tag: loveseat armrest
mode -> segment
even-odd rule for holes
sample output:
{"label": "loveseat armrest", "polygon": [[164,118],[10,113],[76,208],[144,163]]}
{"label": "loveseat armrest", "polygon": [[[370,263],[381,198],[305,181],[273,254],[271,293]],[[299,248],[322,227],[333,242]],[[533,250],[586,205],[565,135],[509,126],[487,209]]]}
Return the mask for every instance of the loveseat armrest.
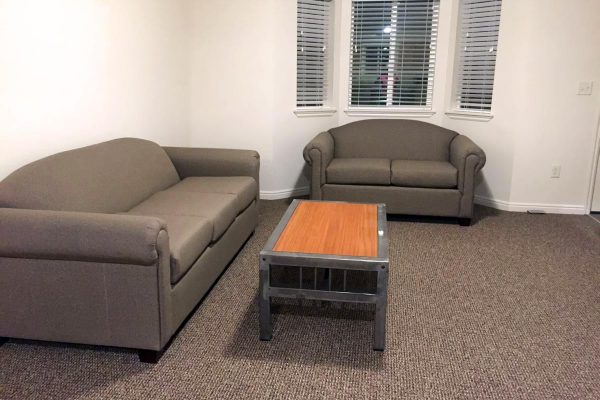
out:
{"label": "loveseat armrest", "polygon": [[159,233],[166,231],[166,223],[160,219],[153,217],[112,214],[0,208],[0,257],[57,260],[81,261],[124,264],[144,265],[149,266],[158,263],[159,253],[170,250],[159,248],[158,239]]}
{"label": "loveseat armrest", "polygon": [[321,193],[321,186],[326,183],[326,170],[334,156],[334,140],[332,135],[328,132],[322,132],[310,141],[305,147],[303,153],[304,158],[311,167],[312,171],[311,176],[311,198],[313,199],[320,200],[322,196]]}
{"label": "loveseat armrest", "polygon": [[172,147],[163,147],[173,163],[181,179],[197,176],[248,176],[254,178],[259,188],[260,155],[257,151],[251,150],[200,148]]}
{"label": "loveseat armrest", "polygon": [[474,191],[474,176],[482,169],[486,162],[486,157],[485,152],[470,139],[463,135],[457,135],[452,141],[450,147],[450,161],[458,171],[458,188],[462,193]]}

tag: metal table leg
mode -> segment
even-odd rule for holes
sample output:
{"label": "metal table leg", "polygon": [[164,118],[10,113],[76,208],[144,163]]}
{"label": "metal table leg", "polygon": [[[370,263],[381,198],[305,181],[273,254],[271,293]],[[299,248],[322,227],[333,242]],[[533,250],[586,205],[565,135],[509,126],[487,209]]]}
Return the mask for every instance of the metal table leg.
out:
{"label": "metal table leg", "polygon": [[271,300],[269,291],[270,281],[270,276],[269,272],[270,266],[264,257],[260,257],[260,285],[259,308],[260,338],[260,340],[270,341],[272,337],[272,325],[270,304]]}
{"label": "metal table leg", "polygon": [[383,351],[385,348],[385,329],[386,321],[387,299],[388,275],[388,265],[382,265],[377,273],[377,295],[374,334],[374,342],[373,346],[374,350]]}

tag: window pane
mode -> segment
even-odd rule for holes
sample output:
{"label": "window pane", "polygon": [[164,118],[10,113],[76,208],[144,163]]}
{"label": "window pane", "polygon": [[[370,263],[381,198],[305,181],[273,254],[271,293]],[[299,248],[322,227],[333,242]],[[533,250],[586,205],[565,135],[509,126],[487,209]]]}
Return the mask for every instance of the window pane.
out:
{"label": "window pane", "polygon": [[352,12],[351,53],[350,106],[415,106],[421,108],[430,107],[433,90],[433,83],[439,4],[439,0],[384,0],[380,1],[354,0]]}
{"label": "window pane", "polygon": [[391,31],[391,17],[391,2],[387,1],[376,2],[356,1],[353,5],[352,34],[353,44],[351,66],[351,105],[386,105],[387,91],[387,76],[390,52],[389,48]]}
{"label": "window pane", "polygon": [[457,43],[457,54],[458,60],[455,81],[456,103],[458,108],[462,109],[480,111],[491,111],[493,88],[501,7],[501,0],[461,0],[459,19],[459,35]]}
{"label": "window pane", "polygon": [[330,8],[331,0],[298,0],[297,5],[297,107],[319,107],[324,105],[327,100],[328,89],[329,55]]}

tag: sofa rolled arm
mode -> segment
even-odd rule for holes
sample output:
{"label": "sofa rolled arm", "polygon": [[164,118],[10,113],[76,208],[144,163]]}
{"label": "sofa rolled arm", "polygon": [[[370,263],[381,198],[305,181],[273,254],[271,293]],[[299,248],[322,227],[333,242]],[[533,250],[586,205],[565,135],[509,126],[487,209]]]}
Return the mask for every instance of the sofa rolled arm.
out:
{"label": "sofa rolled arm", "polygon": [[334,141],[332,135],[328,132],[321,132],[305,146],[303,153],[304,158],[308,164],[312,167],[311,180],[311,199],[321,199],[321,187],[326,181],[326,170],[334,156]]}
{"label": "sofa rolled arm", "polygon": [[248,176],[254,178],[259,188],[260,157],[259,152],[252,150],[224,149],[206,148],[165,147],[164,149],[174,165],[181,179],[197,176]]}
{"label": "sofa rolled arm", "polygon": [[[485,152],[470,139],[463,135],[457,135],[452,141],[450,147],[450,162],[458,171],[458,187],[462,192],[469,191],[473,191],[474,188],[465,188],[465,182],[473,184],[473,177],[482,169],[486,162],[486,157]],[[471,179],[467,179],[469,174]]]}
{"label": "sofa rolled arm", "polygon": [[[166,223],[159,218],[144,216],[39,210],[0,208],[0,257],[38,259],[83,261],[154,266],[158,262],[159,254],[170,249],[161,249],[158,240],[159,234],[166,234]],[[162,246],[169,246],[163,242]]]}

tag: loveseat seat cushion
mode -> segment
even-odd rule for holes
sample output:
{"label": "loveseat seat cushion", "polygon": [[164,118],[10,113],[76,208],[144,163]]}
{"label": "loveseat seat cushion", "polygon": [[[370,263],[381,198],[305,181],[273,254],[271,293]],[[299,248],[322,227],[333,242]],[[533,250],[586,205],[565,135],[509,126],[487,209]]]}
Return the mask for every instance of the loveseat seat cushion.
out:
{"label": "loveseat seat cushion", "polygon": [[334,158],[327,168],[326,173],[327,183],[338,184],[355,184],[378,185],[390,185],[390,159],[368,158]]}
{"label": "loveseat seat cushion", "polygon": [[448,162],[440,161],[393,160],[391,164],[391,183],[396,186],[411,187],[434,188],[455,188],[457,185],[457,170],[453,165]]}
{"label": "loveseat seat cushion", "polygon": [[184,217],[202,217],[210,221],[212,225],[212,231],[211,240],[215,241],[225,232],[241,211],[239,207],[239,203],[236,195],[223,193],[209,193],[185,191],[181,191],[176,188],[172,188],[156,193],[149,198],[130,210],[129,213],[136,215],[147,215],[161,217],[170,215]]}
{"label": "loveseat seat cushion", "polygon": [[237,209],[239,214],[256,199],[258,188],[258,183],[251,177],[244,176],[210,177],[189,177],[184,179],[169,189],[170,191],[183,192],[214,193],[218,193],[231,194],[236,196]]}

